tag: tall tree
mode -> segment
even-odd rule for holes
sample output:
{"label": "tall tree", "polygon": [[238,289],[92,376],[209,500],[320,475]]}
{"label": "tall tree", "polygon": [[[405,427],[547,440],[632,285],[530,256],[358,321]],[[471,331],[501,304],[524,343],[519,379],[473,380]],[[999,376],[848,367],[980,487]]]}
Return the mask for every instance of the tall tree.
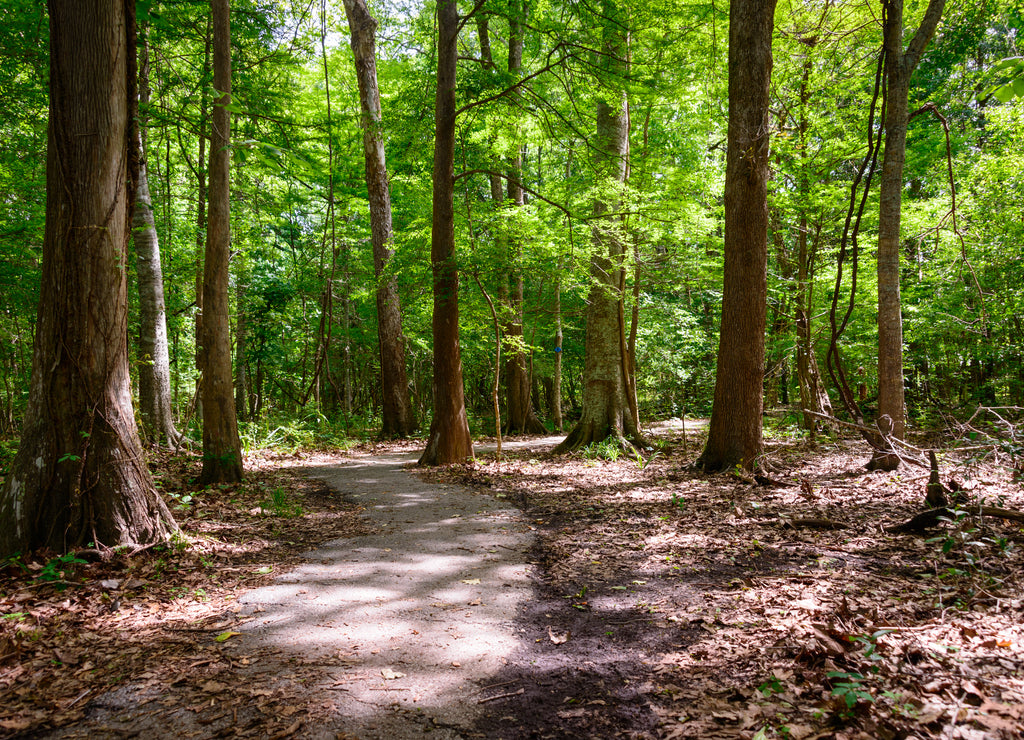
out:
{"label": "tall tree", "polygon": [[[900,234],[903,175],[909,114],[909,89],[911,76],[936,29],[945,5],[945,0],[930,0],[921,23],[907,47],[903,51],[903,0],[883,0],[883,45],[885,57],[885,109],[884,120],[885,142],[881,177],[877,267],[878,287],[878,397],[879,430],[901,440],[905,432],[905,409],[903,363],[903,332],[900,289]],[[899,465],[899,457],[883,448],[874,452],[869,467],[891,470]]]}
{"label": "tall tree", "polygon": [[214,88],[218,94],[211,117],[212,124],[209,183],[209,209],[204,266],[202,338],[203,464],[200,480],[202,484],[238,482],[243,476],[241,450],[233,395],[229,311],[230,226],[230,136],[231,58],[229,0],[211,0],[213,44]]}
{"label": "tall tree", "polygon": [[[801,408],[803,412],[802,427],[813,434],[820,424],[819,414],[832,415],[831,402],[822,382],[814,346],[814,336],[812,327],[813,267],[821,230],[820,219],[816,225],[813,240],[809,240],[811,228],[808,215],[811,192],[811,157],[808,151],[809,137],[808,105],[810,101],[810,77],[813,66],[809,51],[803,63],[799,91],[799,109],[797,125],[799,152],[797,187],[802,201],[798,212],[797,237],[797,279],[794,303],[796,334],[796,354],[797,376]],[[809,49],[817,45],[817,36],[802,40]]]}
{"label": "tall tree", "polygon": [[[524,278],[521,262],[523,246],[521,235],[514,235],[508,240],[514,267],[510,276],[511,287],[508,303],[509,320],[504,332],[509,344],[505,376],[507,392],[507,429],[508,433],[543,434],[546,430],[538,418],[531,401],[530,376],[524,334]],[[522,0],[509,0],[508,7],[509,14],[508,57],[507,71],[511,80],[517,81],[522,75],[526,5]],[[507,164],[507,198],[513,208],[524,208],[525,196],[522,183],[523,173],[523,149],[520,142],[520,135],[513,137],[514,150]]]}
{"label": "tall tree", "polygon": [[613,436],[625,441],[640,442],[642,438],[629,410],[625,372],[627,365],[623,351],[620,297],[625,283],[623,273],[626,253],[620,231],[621,220],[616,216],[618,194],[626,177],[628,153],[628,119],[627,98],[624,88],[627,61],[628,27],[623,9],[612,0],[604,0],[601,5],[603,78],[596,107],[596,135],[593,141],[597,186],[592,208],[593,229],[590,268],[591,285],[587,301],[582,415],[575,427],[556,448],[554,452],[564,452]]}
{"label": "tall tree", "polygon": [[762,418],[767,286],[767,181],[769,166],[769,90],[772,62],[772,40],[776,0],[732,0],[730,10],[728,99],[729,103],[725,188],[724,282],[721,325],[714,395],[708,442],[696,464],[706,470],[723,470],[738,465],[752,469],[762,451]]}
{"label": "tall tree", "polygon": [[344,0],[349,25],[360,97],[366,179],[368,191],[375,276],[378,282],[376,298],[381,365],[382,421],[382,435],[387,438],[408,436],[417,426],[410,400],[403,343],[401,305],[395,276],[388,272],[388,263],[392,256],[392,215],[382,127],[382,115],[375,57],[375,33],[378,21],[368,12],[365,0]]}
{"label": "tall tree", "polygon": [[456,0],[440,0],[437,9],[437,58],[431,249],[431,260],[433,279],[433,417],[429,431],[427,445],[419,460],[419,465],[434,465],[460,462],[474,455],[466,413],[459,336],[458,271],[455,259],[454,203],[454,165],[456,106],[455,84],[457,71],[459,18]]}
{"label": "tall tree", "polygon": [[207,138],[205,131],[210,120],[208,89],[213,39],[212,30],[212,20],[208,16],[205,28],[203,61],[200,79],[200,95],[198,149],[196,164],[193,170],[196,180],[195,274],[195,329],[196,367],[199,375],[195,399],[197,415],[202,420],[202,388],[205,358],[202,348],[203,337],[204,273],[204,263],[207,239],[208,221],[208,203]]}
{"label": "tall tree", "polygon": [[[152,442],[158,444],[163,440],[176,449],[184,439],[176,429],[171,409],[170,371],[163,276],[160,249],[148,180],[145,127],[139,124],[139,145],[140,157],[138,178],[136,183],[133,228],[139,296],[139,403],[144,435]],[[149,103],[149,64],[148,45],[144,38],[140,44],[139,85],[140,110],[145,111]]]}
{"label": "tall tree", "polygon": [[131,4],[94,0],[50,0],[50,112],[47,155],[47,196],[41,292],[37,317],[32,377],[19,450],[0,496],[0,557],[42,546],[62,552],[90,541],[103,545],[148,544],[166,539],[177,525],[156,492],[143,458],[132,407],[127,352],[127,290],[125,269],[129,217],[129,152],[138,133],[129,127],[129,109],[134,97],[134,33],[134,18],[127,15]]}

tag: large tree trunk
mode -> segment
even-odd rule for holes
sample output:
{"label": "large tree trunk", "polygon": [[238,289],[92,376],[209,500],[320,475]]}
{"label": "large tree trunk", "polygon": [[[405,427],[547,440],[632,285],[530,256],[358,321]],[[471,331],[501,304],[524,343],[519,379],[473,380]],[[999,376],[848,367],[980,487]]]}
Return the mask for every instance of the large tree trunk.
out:
{"label": "large tree trunk", "polygon": [[214,104],[210,153],[209,208],[204,268],[202,338],[203,370],[202,390],[203,412],[203,467],[200,479],[201,484],[238,482],[243,476],[241,451],[233,394],[229,310],[230,203],[230,115],[229,111],[231,84],[229,0],[211,0],[213,28],[214,89],[223,94]]}
{"label": "large tree trunk", "polygon": [[[618,204],[606,202],[600,195],[593,204],[593,248],[590,267],[591,281],[586,320],[582,415],[573,430],[553,451],[560,454],[611,437],[642,443],[642,437],[630,414],[626,394],[624,346],[620,310],[625,251],[618,228],[621,222],[614,214]],[[601,187],[614,190],[625,180],[628,146],[628,124],[627,99],[618,82],[625,70],[626,34],[623,15],[614,3],[605,1],[600,8],[605,19],[603,44],[606,53],[604,63],[614,82],[602,90],[597,103],[597,132],[594,143],[597,176]]]}
{"label": "large tree trunk", "polygon": [[37,317],[32,376],[20,447],[0,496],[0,557],[43,547],[62,552],[90,541],[98,545],[147,544],[165,540],[176,527],[170,512],[157,494],[143,458],[132,407],[127,354],[127,290],[124,266],[127,248],[129,160],[129,112],[128,74],[134,75],[133,55],[125,4],[82,0],[50,1],[50,112],[47,159],[47,199],[40,303]]}
{"label": "large tree trunk", "polygon": [[[884,129],[885,139],[879,197],[880,203],[877,266],[878,298],[878,403],[879,429],[897,439],[903,439],[905,432],[905,408],[902,347],[903,341],[900,288],[899,245],[903,175],[908,116],[910,78],[935,30],[946,0],[930,0],[921,24],[904,54],[903,47],[903,0],[883,0],[883,36],[886,84]],[[892,470],[899,466],[899,457],[884,447],[874,452],[868,468]]]}
{"label": "large tree trunk", "polygon": [[426,447],[419,460],[419,465],[435,465],[460,462],[474,455],[465,406],[459,335],[458,272],[455,259],[454,210],[454,155],[456,112],[455,91],[459,18],[456,0],[441,0],[438,6],[438,48],[433,181],[433,206],[431,255],[434,299],[432,325],[434,366],[433,385],[433,417]]}
{"label": "large tree trunk", "polygon": [[767,282],[767,182],[769,158],[769,129],[768,106],[772,57],[771,46],[776,0],[733,0],[730,9],[729,73],[729,116],[725,192],[724,285],[720,341],[717,361],[716,380],[708,442],[696,464],[708,471],[729,469],[736,465],[752,469],[762,451],[762,420]]}
{"label": "large tree trunk", "polygon": [[366,178],[370,211],[375,275],[378,282],[376,301],[378,316],[378,337],[380,346],[383,436],[389,438],[409,436],[416,427],[415,415],[410,401],[402,329],[401,306],[395,277],[386,270],[392,255],[392,216],[381,121],[382,117],[375,58],[375,31],[378,23],[370,14],[363,0],[344,0],[350,29],[361,105]]}

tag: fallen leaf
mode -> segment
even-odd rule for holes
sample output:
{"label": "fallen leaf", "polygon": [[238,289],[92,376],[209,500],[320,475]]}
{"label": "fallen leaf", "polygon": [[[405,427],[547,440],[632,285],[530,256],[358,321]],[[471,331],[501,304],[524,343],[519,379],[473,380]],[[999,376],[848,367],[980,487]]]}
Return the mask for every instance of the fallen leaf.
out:
{"label": "fallen leaf", "polygon": [[557,644],[562,644],[568,641],[571,636],[571,631],[557,632],[549,625],[548,628],[548,636],[552,643]]}
{"label": "fallen leaf", "polygon": [[24,730],[30,727],[32,723],[31,720],[25,719],[12,719],[8,720],[0,720],[0,728],[8,730],[17,731]]}
{"label": "fallen leaf", "polygon": [[235,631],[228,630],[219,634],[214,638],[216,642],[221,643],[226,641],[234,636],[240,635],[242,633]]}

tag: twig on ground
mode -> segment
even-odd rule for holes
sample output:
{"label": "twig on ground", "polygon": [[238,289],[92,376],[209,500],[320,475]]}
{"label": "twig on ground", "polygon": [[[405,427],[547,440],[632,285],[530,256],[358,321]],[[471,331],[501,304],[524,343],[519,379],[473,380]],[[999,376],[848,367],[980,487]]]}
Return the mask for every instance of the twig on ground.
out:
{"label": "twig on ground", "polygon": [[479,699],[477,703],[482,704],[512,697],[524,694],[526,689],[521,688],[516,691],[485,698]]}

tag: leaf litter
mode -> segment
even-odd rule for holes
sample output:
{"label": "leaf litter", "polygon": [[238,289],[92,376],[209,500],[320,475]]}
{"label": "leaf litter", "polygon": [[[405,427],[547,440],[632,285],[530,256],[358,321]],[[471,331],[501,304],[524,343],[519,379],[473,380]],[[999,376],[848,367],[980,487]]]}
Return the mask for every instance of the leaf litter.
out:
{"label": "leaf litter", "polygon": [[329,712],[322,699],[314,702],[304,684],[303,666],[285,663],[269,653],[224,652],[223,643],[244,640],[234,628],[242,622],[238,594],[269,582],[276,572],[298,562],[302,552],[326,540],[367,533],[357,510],[323,484],[283,467],[280,455],[249,458],[246,483],[195,490],[187,483],[198,474],[199,458],[155,453],[151,462],[160,488],[173,506],[183,535],[177,542],[132,555],[114,552],[106,559],[37,556],[28,562],[8,561],[0,571],[0,737],[44,736],[47,730],[68,728],[60,737],[166,736],[171,726],[180,737],[291,737],[303,723]]}
{"label": "leaf litter", "polygon": [[[538,540],[532,557],[537,596],[515,620],[524,647],[474,699],[488,711],[471,737],[773,738],[859,740],[867,738],[1016,738],[1024,732],[1024,634],[1020,524],[966,516],[920,535],[884,532],[922,510],[925,477],[914,470],[863,473],[864,450],[855,442],[769,442],[774,482],[793,484],[759,486],[737,476],[697,474],[688,467],[701,448],[691,439],[662,438],[658,455],[643,463],[625,456],[613,462],[580,455],[551,458],[543,448],[507,451],[501,465],[488,457],[428,474],[507,498],[523,510]],[[152,462],[172,503],[194,496],[179,516],[188,542],[97,562],[55,562],[56,558],[6,564],[0,576],[0,736],[110,737],[166,733],[168,717],[182,737],[287,737],[307,732],[332,713],[331,692],[346,690],[331,672],[359,661],[350,653],[309,661],[222,647],[240,639],[237,596],[287,570],[309,548],[323,541],[367,533],[357,510],[321,484],[286,469],[280,455],[255,460],[246,484],[188,493],[197,460],[165,457]],[[1011,471],[977,464],[956,469],[966,496],[1020,510],[1024,496]],[[827,521],[843,528],[807,525]]]}
{"label": "leaf litter", "polygon": [[[612,462],[582,454],[552,458],[536,450],[510,451],[499,466],[491,456],[444,472],[446,480],[481,486],[522,506],[537,534],[537,588],[542,594],[533,631],[548,634],[509,667],[506,675],[528,687],[525,695],[504,702],[500,714],[517,716],[514,725],[495,713],[482,725],[483,735],[507,739],[579,736],[647,738],[834,738],[841,740],[924,738],[1015,738],[1024,736],[1024,620],[1022,616],[1023,533],[1018,522],[965,516],[922,534],[886,534],[885,527],[905,521],[923,509],[926,476],[907,466],[894,473],[866,472],[864,446],[848,439],[814,445],[804,441],[768,440],[775,485],[763,486],[735,474],[705,475],[690,468],[701,448],[692,438],[661,438],[658,454],[646,461],[622,457]],[[956,467],[963,500],[1024,509],[1024,493],[1012,469],[965,463]],[[552,636],[573,635],[564,645]]]}

